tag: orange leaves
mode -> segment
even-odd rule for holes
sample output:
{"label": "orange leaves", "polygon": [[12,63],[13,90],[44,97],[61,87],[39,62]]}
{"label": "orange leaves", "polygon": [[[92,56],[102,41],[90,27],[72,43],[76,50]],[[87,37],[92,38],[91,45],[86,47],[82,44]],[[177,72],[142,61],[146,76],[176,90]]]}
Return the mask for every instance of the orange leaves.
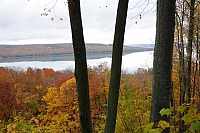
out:
{"label": "orange leaves", "polygon": [[[36,115],[44,110],[46,105],[42,104],[44,103],[41,99],[46,93],[48,88],[60,87],[62,83],[69,79],[73,77],[73,72],[69,70],[66,70],[62,72],[57,72],[52,69],[44,68],[46,69],[39,69],[27,68],[27,70],[17,69],[6,68],[0,67],[0,119],[3,120],[7,120],[13,117],[12,113],[14,109],[18,115],[18,112],[23,112],[27,120],[31,117]],[[38,106],[38,109],[34,108]],[[34,112],[33,109],[37,109]]]}

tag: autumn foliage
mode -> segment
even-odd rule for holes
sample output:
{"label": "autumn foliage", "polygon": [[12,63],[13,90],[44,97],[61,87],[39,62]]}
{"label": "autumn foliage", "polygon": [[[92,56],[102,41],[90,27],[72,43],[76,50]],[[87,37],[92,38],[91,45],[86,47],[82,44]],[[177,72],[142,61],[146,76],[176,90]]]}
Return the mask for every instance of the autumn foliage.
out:
{"label": "autumn foliage", "polygon": [[[38,69],[28,68],[25,70],[18,68],[8,68],[0,67],[0,132],[8,132],[13,131],[18,132],[22,130],[25,132],[31,131],[36,133],[43,132],[48,133],[52,132],[56,133],[65,132],[80,132],[80,125],[78,109],[78,102],[76,88],[76,82],[74,74],[71,70],[55,71],[52,69]],[[149,121],[151,96],[152,76],[152,69],[147,70],[140,68],[133,74],[122,72],[121,81],[119,102],[118,111],[116,130],[117,133],[126,132],[143,132],[145,126]],[[105,124],[106,116],[108,90],[109,86],[110,71],[106,63],[104,63],[97,66],[88,67],[88,72],[90,93],[91,113],[93,125],[93,132],[103,132]],[[178,72],[178,65],[174,64],[172,78],[173,79],[174,101],[174,105],[177,109],[179,102],[179,96],[180,94],[178,88],[179,83]],[[194,106],[198,106],[198,92],[195,91],[192,101],[194,102]],[[176,125],[179,123],[173,123]]]}

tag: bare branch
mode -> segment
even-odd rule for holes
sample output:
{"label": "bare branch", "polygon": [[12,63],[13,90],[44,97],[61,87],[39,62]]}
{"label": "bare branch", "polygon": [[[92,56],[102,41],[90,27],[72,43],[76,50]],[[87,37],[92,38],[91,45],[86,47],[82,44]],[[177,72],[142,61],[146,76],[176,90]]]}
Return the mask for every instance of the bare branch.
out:
{"label": "bare branch", "polygon": [[[45,4],[44,9],[45,12],[40,14],[42,15],[40,16],[48,16],[48,14],[52,11],[54,15],[55,16],[53,17],[51,17],[52,22],[54,19],[54,17],[57,18],[59,18],[61,20],[63,20],[63,18],[60,18],[56,15],[55,11],[55,7],[57,3],[57,0],[53,0],[49,2],[50,3]],[[46,6],[48,6],[52,3],[54,4],[49,8]],[[63,3],[66,4],[66,2]]]}
{"label": "bare branch", "polygon": [[[139,1],[131,8],[128,9],[131,10],[138,8],[137,9],[136,13],[137,12],[140,11],[136,16],[132,17],[131,17],[129,21],[131,21],[135,19],[140,18],[141,20],[142,16],[143,16],[147,13],[154,9],[156,5],[156,3],[154,2],[150,2],[150,0],[144,0],[146,1],[141,0]],[[153,3],[153,5],[150,9],[146,10],[149,6],[150,5],[152,5]]]}

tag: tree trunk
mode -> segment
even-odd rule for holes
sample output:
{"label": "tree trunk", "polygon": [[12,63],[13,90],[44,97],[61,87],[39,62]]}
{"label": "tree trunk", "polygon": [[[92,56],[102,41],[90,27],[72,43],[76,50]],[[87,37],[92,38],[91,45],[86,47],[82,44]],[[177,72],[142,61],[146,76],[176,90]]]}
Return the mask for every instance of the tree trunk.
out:
{"label": "tree trunk", "polygon": [[[171,80],[172,62],[173,47],[174,39],[175,15],[175,0],[157,0],[157,14],[156,33],[156,37],[154,53],[153,70],[153,76],[152,93],[152,97],[151,112],[150,121],[155,123],[155,128],[157,124],[160,120],[164,120],[168,122],[169,122],[169,118],[165,115],[161,117],[159,113],[161,109],[166,108],[170,108],[170,104],[172,91],[172,82]],[[163,132],[169,133],[169,129],[168,129]]]}
{"label": "tree trunk", "polygon": [[116,122],[117,110],[118,100],[120,83],[121,75],[121,67],[122,59],[123,45],[125,29],[127,13],[128,5],[128,1],[130,0],[119,0],[117,14],[115,29],[114,41],[113,48],[112,58],[111,73],[109,90],[108,99],[108,106],[106,120],[105,133],[114,133],[115,129]]}
{"label": "tree trunk", "polygon": [[[185,17],[185,3],[186,2],[182,1],[182,4],[180,8],[182,9],[181,14],[181,16],[179,16],[180,22],[180,37],[179,58],[180,72],[179,79],[180,91],[180,95],[179,99],[180,97],[179,105],[181,106],[185,101],[185,92],[186,84],[185,80],[186,82],[185,71],[185,55],[184,44],[183,37],[184,39],[183,28],[184,28],[183,25]],[[180,116],[179,123],[179,127],[178,132],[181,133],[185,130],[183,128],[184,126],[184,120],[183,122],[182,118],[184,115],[184,113],[179,113],[179,118]]]}
{"label": "tree trunk", "polygon": [[191,69],[192,53],[192,49],[193,37],[193,33],[194,25],[193,27],[194,19],[194,12],[195,0],[191,0],[190,7],[190,11],[189,26],[188,38],[187,53],[187,64],[188,62],[187,71],[187,90],[186,88],[187,99],[186,99],[188,104],[190,103],[191,93]]}
{"label": "tree trunk", "polygon": [[81,132],[84,133],[92,133],[91,111],[90,108],[89,88],[88,77],[86,55],[85,44],[83,35],[83,31],[81,15],[80,6],[80,0],[68,0],[68,4],[69,12],[71,26],[73,45],[75,61],[75,75],[77,87],[78,96],[79,112],[81,127]]}
{"label": "tree trunk", "polygon": [[[196,112],[200,112],[200,46],[199,42],[200,44],[199,37],[199,33],[200,35],[199,30],[199,25],[197,25],[196,26],[196,31],[197,29],[196,36],[196,40],[197,40],[196,44],[197,42],[196,47],[197,47],[196,52],[197,55],[196,56],[197,64],[196,62],[197,68],[197,89],[199,93],[198,94],[199,98],[198,103],[198,111]],[[200,22],[200,10],[198,7],[197,12],[197,17],[198,15],[197,23],[199,24]]]}

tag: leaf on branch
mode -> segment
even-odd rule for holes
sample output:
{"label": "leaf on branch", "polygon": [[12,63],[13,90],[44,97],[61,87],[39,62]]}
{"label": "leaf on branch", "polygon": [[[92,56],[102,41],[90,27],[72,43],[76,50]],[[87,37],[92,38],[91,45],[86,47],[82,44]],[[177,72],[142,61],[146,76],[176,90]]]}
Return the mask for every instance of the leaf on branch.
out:
{"label": "leaf on branch", "polygon": [[152,122],[148,124],[147,124],[144,130],[144,133],[148,133],[153,127],[154,123]]}
{"label": "leaf on branch", "polygon": [[197,122],[192,123],[189,129],[191,131],[200,131],[200,121],[195,121]]}
{"label": "leaf on branch", "polygon": [[189,113],[187,114],[185,114],[182,118],[182,119],[184,122],[188,122],[192,120],[193,118],[193,114]]}
{"label": "leaf on branch", "polygon": [[60,18],[61,22],[63,19],[64,18]]}
{"label": "leaf on branch", "polygon": [[186,107],[182,106],[179,106],[177,110],[182,113],[185,111]]}
{"label": "leaf on branch", "polygon": [[51,20],[53,21],[54,19],[52,16]]}
{"label": "leaf on branch", "polygon": [[48,16],[48,13],[41,13],[41,16]]}
{"label": "leaf on branch", "polygon": [[162,128],[163,129],[165,129],[171,126],[170,125],[168,122],[161,120],[160,120],[158,124],[158,126]]}
{"label": "leaf on branch", "polygon": [[169,109],[162,108],[164,109],[161,109],[159,113],[161,114],[161,116],[165,115],[169,116],[171,112],[171,110]]}

